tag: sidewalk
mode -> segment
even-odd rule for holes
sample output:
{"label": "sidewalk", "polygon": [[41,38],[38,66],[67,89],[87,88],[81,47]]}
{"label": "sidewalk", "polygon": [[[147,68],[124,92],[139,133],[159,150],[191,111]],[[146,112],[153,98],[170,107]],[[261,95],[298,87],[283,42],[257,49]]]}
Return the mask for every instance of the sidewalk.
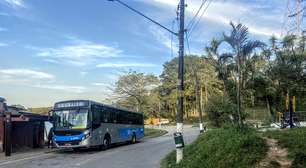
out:
{"label": "sidewalk", "polygon": [[6,157],[4,152],[0,153],[0,166],[1,164],[2,163],[12,161],[23,159],[27,159],[36,157],[41,156],[48,154],[49,154],[58,150],[59,149],[42,148],[38,148],[36,149],[32,149],[25,151],[19,152],[15,152],[11,154],[11,156]]}

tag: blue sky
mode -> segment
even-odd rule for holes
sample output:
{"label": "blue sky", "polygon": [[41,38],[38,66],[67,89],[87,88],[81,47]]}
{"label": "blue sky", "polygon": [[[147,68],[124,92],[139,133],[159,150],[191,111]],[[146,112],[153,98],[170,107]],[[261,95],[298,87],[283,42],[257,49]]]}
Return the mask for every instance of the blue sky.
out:
{"label": "blue sky", "polygon": [[[173,52],[171,56],[171,35],[167,32],[118,4],[104,0],[0,0],[0,96],[5,97],[10,104],[22,104],[28,107],[50,106],[56,101],[71,99],[90,99],[102,101],[111,94],[111,88],[120,74],[130,69],[158,75],[162,70],[162,64],[176,56],[177,42],[173,36]],[[249,27],[251,37],[265,41],[273,34],[280,37],[282,29],[282,24],[287,0],[213,0],[209,7],[192,33],[190,41],[190,53],[203,54],[203,49],[212,37],[220,37],[223,31],[228,31],[230,21],[243,23]],[[169,28],[173,27],[175,32],[177,27],[174,21],[178,0],[121,0],[140,10]],[[186,0],[188,5],[186,12],[186,26],[196,12],[202,0]]]}

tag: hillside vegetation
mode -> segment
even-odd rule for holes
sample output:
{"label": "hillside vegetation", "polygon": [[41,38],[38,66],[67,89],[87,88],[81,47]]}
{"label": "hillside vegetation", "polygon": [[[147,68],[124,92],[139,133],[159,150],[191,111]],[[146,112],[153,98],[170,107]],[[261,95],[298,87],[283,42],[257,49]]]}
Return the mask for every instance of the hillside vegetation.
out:
{"label": "hillside vegetation", "polygon": [[267,147],[264,139],[261,138],[256,132],[252,130],[244,131],[239,131],[233,128],[227,129],[219,129],[211,130],[201,135],[196,141],[184,148],[184,159],[178,164],[175,163],[175,152],[170,153],[166,158],[162,160],[161,164],[161,168],[214,168],[212,167],[221,168],[238,168],[255,167],[259,162],[259,161],[265,157],[267,151]]}
{"label": "hillside vegetation", "polygon": [[281,130],[273,131],[269,131],[265,133],[264,132],[264,136],[278,140],[279,145],[284,148],[287,148],[289,152],[289,158],[293,160],[292,165],[293,168],[305,168],[306,166],[306,128],[294,128],[296,129]]}
{"label": "hillside vegetation", "polygon": [[44,115],[48,115],[48,112],[53,108],[51,107],[41,107],[39,108],[29,108],[28,110],[31,112]]}

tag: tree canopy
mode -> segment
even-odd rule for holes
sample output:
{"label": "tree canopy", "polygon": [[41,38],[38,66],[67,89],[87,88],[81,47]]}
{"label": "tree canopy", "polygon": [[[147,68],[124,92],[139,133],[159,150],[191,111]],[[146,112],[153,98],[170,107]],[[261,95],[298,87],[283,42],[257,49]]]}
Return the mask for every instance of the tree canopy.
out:
{"label": "tree canopy", "polygon": [[[185,68],[184,115],[185,119],[194,118],[198,118],[199,112],[203,111],[205,118],[212,120],[214,124],[218,126],[223,123],[236,123],[241,126],[249,116],[248,109],[257,108],[266,109],[271,121],[275,119],[276,112],[280,112],[285,111],[285,100],[287,95],[296,96],[297,100],[297,110],[306,110],[306,69],[305,36],[288,35],[279,39],[273,35],[267,44],[257,40],[251,39],[247,27],[241,24],[230,23],[231,31],[228,33],[223,33],[221,38],[213,38],[209,44],[203,47],[203,53],[201,56],[197,55],[186,55],[184,63]],[[164,63],[162,73],[158,76],[131,71],[120,76],[116,83],[114,92],[119,96],[117,104],[132,110],[144,112],[147,117],[165,117],[174,119],[176,114],[177,106],[177,80],[178,58],[176,57]],[[224,48],[224,43],[228,46]]]}

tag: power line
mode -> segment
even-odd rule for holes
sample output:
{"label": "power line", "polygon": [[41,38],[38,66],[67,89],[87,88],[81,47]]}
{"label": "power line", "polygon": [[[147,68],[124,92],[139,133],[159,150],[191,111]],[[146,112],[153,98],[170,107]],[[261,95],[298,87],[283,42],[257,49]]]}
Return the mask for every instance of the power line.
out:
{"label": "power line", "polygon": [[120,0],[109,0],[107,1],[112,1],[112,2],[116,1],[122,5],[126,7],[136,13],[144,17],[157,25],[171,33],[177,36],[178,36],[178,33],[172,31],[166,27],[154,20],[147,16],[141,12],[131,7],[125,3]]}
{"label": "power line", "polygon": [[188,24],[187,26],[187,30],[192,28],[193,25],[196,18],[203,7],[207,0],[202,0],[202,2],[198,10],[194,16]]}
{"label": "power line", "polygon": [[[172,32],[170,36],[171,42],[171,58],[173,58],[173,36]],[[175,18],[172,22],[171,29],[173,32],[174,30],[174,25],[176,20]]]}
{"label": "power line", "polygon": [[191,35],[193,30],[195,30],[195,28],[199,23],[204,14],[207,10],[213,0],[210,0],[207,5],[206,8],[205,8],[200,16],[197,21],[192,28],[192,29],[189,30],[189,36],[187,37],[188,39]]}
{"label": "power line", "polygon": [[197,21],[192,28],[192,29],[189,30],[189,36],[187,36],[187,38],[191,38],[190,37],[192,33],[192,32],[199,23],[204,14],[207,10],[213,0],[210,0],[207,5],[206,8],[205,8],[200,16]]}
{"label": "power line", "polygon": [[187,47],[188,51],[188,55],[191,55],[190,49],[189,40],[187,37],[187,34],[189,33],[185,32],[185,35]]}

